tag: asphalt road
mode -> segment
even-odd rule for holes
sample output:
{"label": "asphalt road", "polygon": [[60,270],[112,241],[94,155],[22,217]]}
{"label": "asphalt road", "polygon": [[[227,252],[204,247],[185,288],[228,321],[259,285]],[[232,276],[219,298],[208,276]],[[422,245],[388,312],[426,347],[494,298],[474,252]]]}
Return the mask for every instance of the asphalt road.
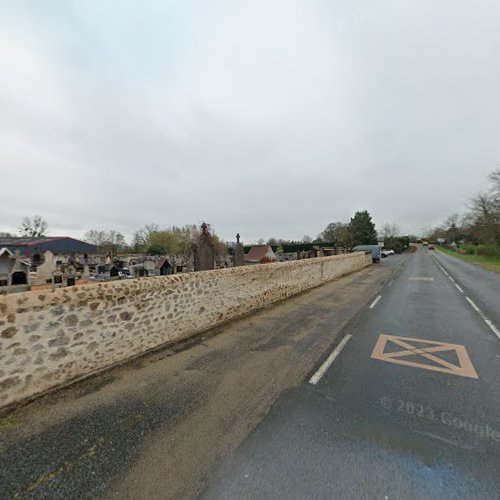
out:
{"label": "asphalt road", "polygon": [[234,453],[225,458],[201,496],[205,499],[279,498],[392,499],[499,499],[500,493],[500,340],[495,333],[500,302],[500,276],[421,248],[382,291],[379,299],[342,330],[336,358],[323,374],[323,362],[333,358],[328,351],[309,376],[322,375],[315,385],[307,381],[282,393],[265,418]]}
{"label": "asphalt road", "polygon": [[500,326],[500,283],[499,274],[491,272],[438,251],[433,252],[429,250],[429,254],[435,259],[453,279],[455,284],[459,286],[465,293],[471,296],[478,307],[485,312],[491,321],[498,327]]}
{"label": "asphalt road", "polygon": [[300,385],[349,322],[364,310],[409,256],[398,256],[284,302],[200,336],[185,344],[167,348],[40,399],[0,419],[0,498],[88,499],[92,498],[137,499],[193,498],[200,492],[220,460],[237,448],[265,416],[281,393]]}

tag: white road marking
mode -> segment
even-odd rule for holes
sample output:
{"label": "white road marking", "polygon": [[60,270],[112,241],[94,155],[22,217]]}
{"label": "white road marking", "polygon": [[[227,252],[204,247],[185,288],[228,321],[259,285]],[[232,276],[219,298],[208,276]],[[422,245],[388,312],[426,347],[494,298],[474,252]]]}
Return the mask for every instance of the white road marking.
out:
{"label": "white road marking", "polygon": [[436,258],[432,257],[431,257],[432,259],[441,270],[447,277],[450,277],[449,273],[445,270],[443,266],[438,262]]}
{"label": "white road marking", "polygon": [[388,286],[392,286],[392,285],[394,281],[395,280],[391,280],[388,284]]}
{"label": "white road marking", "polygon": [[483,316],[482,312],[474,302],[467,296],[466,295],[466,299],[469,303],[476,311],[477,312],[482,316]]}
{"label": "white road marking", "polygon": [[309,382],[313,385],[316,385],[340,353],[347,343],[352,337],[352,335],[347,334],[341,341],[327,359],[321,366],[317,372],[312,376]]}
{"label": "white road marking", "polygon": [[380,300],[382,296],[380,294],[373,302],[369,307],[371,309],[373,309],[379,301]]}
{"label": "white road marking", "polygon": [[476,310],[483,320],[495,334],[500,341],[500,332],[491,320],[488,319],[481,310],[470,298],[466,296],[467,301],[469,302],[472,307]]}
{"label": "white road marking", "polygon": [[486,324],[488,325],[499,339],[500,341],[500,332],[496,327],[491,320],[487,319],[485,319]]}
{"label": "white road marking", "polygon": [[[476,312],[480,315],[482,319],[494,333],[500,341],[500,332],[493,322],[487,318],[480,308],[474,303],[474,301],[467,296],[465,296],[466,299]],[[464,293],[463,289],[459,286],[456,282],[437,261],[433,256],[432,258],[438,266],[445,274],[455,285],[456,288],[462,293]]]}

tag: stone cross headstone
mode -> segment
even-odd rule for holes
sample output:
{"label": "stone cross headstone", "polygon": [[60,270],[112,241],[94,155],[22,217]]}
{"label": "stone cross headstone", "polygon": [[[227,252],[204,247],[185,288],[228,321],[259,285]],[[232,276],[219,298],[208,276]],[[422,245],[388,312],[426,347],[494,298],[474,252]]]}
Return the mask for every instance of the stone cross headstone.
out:
{"label": "stone cross headstone", "polygon": [[215,253],[212,245],[211,236],[209,233],[207,224],[203,223],[201,226],[202,232],[198,240],[197,248],[194,252],[194,271],[213,270],[215,267]]}
{"label": "stone cross headstone", "polygon": [[235,249],[234,265],[235,267],[244,265],[244,250],[243,246],[240,242],[240,237],[239,232],[236,236],[237,240],[237,243]]}

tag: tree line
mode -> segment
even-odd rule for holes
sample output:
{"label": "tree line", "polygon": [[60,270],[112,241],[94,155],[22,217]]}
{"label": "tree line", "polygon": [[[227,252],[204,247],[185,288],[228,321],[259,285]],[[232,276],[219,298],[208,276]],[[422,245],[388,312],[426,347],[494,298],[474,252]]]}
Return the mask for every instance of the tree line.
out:
{"label": "tree line", "polygon": [[[333,247],[338,247],[350,249],[358,245],[370,245],[378,243],[378,235],[384,238],[384,247],[393,249],[397,254],[409,247],[410,241],[410,237],[403,234],[401,228],[396,224],[385,224],[378,234],[369,211],[365,210],[356,212],[349,222],[335,222],[329,223],[323,231],[314,239],[306,235],[301,241],[293,241],[273,237],[267,240],[267,244],[274,248],[281,248],[285,253],[311,250],[314,246]],[[258,243],[262,245],[265,241],[262,238]]]}
{"label": "tree line", "polygon": [[[369,211],[357,211],[348,223],[340,222],[334,222],[329,224],[319,236],[322,241],[333,241],[338,247],[352,248],[359,245],[370,245],[378,243],[378,237],[376,229]],[[396,253],[400,253],[410,246],[410,238],[402,234],[402,229],[396,224],[385,224],[378,235],[383,239],[385,248],[393,249]]]}
{"label": "tree line", "polygon": [[487,191],[478,193],[469,201],[467,210],[464,214],[453,213],[440,225],[426,231],[425,237],[432,240],[443,239],[458,246],[468,245],[489,247],[493,253],[500,256],[500,167],[489,175],[489,185]]}
{"label": "tree line", "polygon": [[[195,241],[200,237],[200,228],[193,224],[182,226],[173,226],[162,228],[157,224],[151,223],[135,231],[129,244],[121,232],[114,230],[103,230],[93,229],[86,232],[83,239],[96,245],[99,253],[114,255],[127,252],[142,253],[153,255],[187,255]],[[349,222],[332,222],[314,239],[306,235],[299,241],[273,238],[269,238],[267,242],[275,251],[279,248],[286,252],[306,251],[311,249],[315,246],[332,246],[350,249],[358,245],[377,244],[377,232],[371,216],[367,210],[356,212]],[[395,224],[385,224],[379,234],[384,237],[385,247],[390,248],[399,253],[409,246],[409,237],[401,235],[401,229]],[[38,237],[45,236],[48,226],[46,220],[38,214],[33,217],[25,217],[22,222],[19,231],[23,236]],[[210,226],[210,234],[216,253],[223,253],[227,250],[224,242]],[[266,243],[265,239],[259,239],[258,244]],[[10,236],[7,232],[2,234]]]}
{"label": "tree line", "polygon": [[[193,224],[180,227],[172,226],[163,229],[158,225],[152,222],[135,231],[130,245],[127,244],[123,235],[115,231],[102,231],[90,230],[85,235],[85,239],[98,247],[98,252],[110,255],[120,253],[130,252],[137,253],[145,253],[149,255],[189,255],[200,236],[201,229]],[[226,252],[225,244],[208,223],[208,230],[211,242],[217,256],[221,255]]]}

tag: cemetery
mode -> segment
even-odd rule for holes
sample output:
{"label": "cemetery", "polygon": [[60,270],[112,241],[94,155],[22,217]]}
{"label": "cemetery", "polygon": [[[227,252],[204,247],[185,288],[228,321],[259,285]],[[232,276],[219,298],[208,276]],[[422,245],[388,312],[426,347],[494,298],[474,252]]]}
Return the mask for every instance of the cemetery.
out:
{"label": "cemetery", "polygon": [[301,248],[297,251],[276,253],[270,245],[257,245],[246,247],[240,242],[240,234],[236,234],[236,243],[232,245],[222,245],[223,252],[219,241],[213,237],[207,224],[203,223],[196,237],[189,242],[184,253],[179,255],[149,255],[145,253],[130,253],[124,254],[98,253],[98,246],[67,237],[47,238],[16,238],[0,239],[0,244],[6,245],[0,248],[0,294],[20,292],[30,290],[53,290],[59,288],[138,278],[146,278],[226,268],[283,262],[321,257],[345,253],[343,249],[309,245],[306,250]]}

